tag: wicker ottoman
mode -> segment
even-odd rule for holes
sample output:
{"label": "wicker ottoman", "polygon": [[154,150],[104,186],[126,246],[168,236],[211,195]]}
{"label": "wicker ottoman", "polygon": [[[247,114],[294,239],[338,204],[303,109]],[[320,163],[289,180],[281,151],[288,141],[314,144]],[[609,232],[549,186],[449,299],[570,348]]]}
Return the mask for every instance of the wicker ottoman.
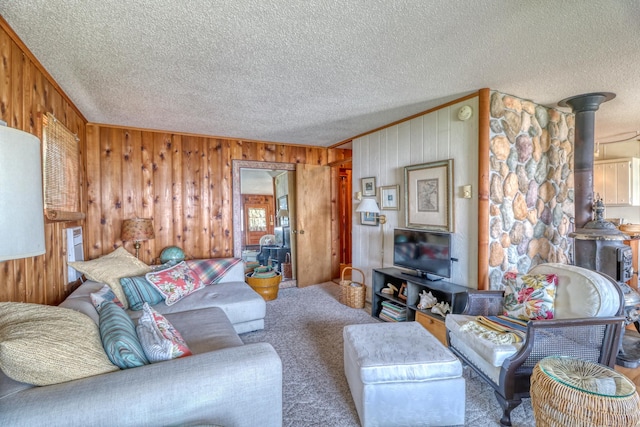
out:
{"label": "wicker ottoman", "polygon": [[640,400],[634,384],[627,377],[605,366],[570,357],[546,357],[536,364],[532,373],[530,393],[535,420],[538,427],[549,427],[580,426],[589,427],[606,426],[635,427],[640,425]]}
{"label": "wicker ottoman", "polygon": [[362,426],[366,427],[381,426],[440,426],[463,425],[465,418],[465,382],[462,376],[462,367],[460,361],[444,346],[417,322],[402,322],[355,325],[346,326],[343,331],[344,341],[344,367],[346,376]]}

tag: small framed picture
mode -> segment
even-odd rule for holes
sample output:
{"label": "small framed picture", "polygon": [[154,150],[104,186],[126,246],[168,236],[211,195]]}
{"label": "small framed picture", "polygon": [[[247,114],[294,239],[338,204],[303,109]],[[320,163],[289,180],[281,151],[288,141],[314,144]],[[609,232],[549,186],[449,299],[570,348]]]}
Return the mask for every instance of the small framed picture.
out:
{"label": "small framed picture", "polygon": [[398,294],[398,298],[404,301],[407,301],[407,288],[406,283],[403,283],[399,289]]}
{"label": "small framed picture", "polygon": [[360,221],[361,225],[376,226],[378,225],[378,215],[374,213],[368,212],[361,212],[360,215]]}
{"label": "small framed picture", "polygon": [[361,180],[362,190],[362,196],[367,197],[375,197],[376,195],[376,178],[374,177],[370,177],[366,178],[362,178]]}
{"label": "small framed picture", "polygon": [[380,187],[380,206],[382,210],[399,210],[399,185],[392,185],[390,186],[384,186]]}

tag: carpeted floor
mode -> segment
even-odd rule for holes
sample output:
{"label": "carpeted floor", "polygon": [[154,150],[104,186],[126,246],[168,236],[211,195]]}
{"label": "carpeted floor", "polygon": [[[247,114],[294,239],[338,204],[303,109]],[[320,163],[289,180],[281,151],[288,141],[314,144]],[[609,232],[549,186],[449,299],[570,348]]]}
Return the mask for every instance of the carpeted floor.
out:
{"label": "carpeted floor", "polygon": [[[283,426],[288,427],[327,426],[343,427],[360,426],[359,421],[344,373],[343,364],[343,345],[342,330],[345,325],[378,322],[365,310],[352,309],[337,302],[338,285],[332,282],[302,288],[280,289],[277,300],[267,302],[267,311],[264,330],[240,335],[245,343],[270,342],[281,357],[283,364]],[[501,411],[492,389],[466,367],[463,372],[466,380],[466,407],[465,426],[489,427],[499,426]],[[535,427],[530,401],[528,399],[511,413],[514,427]]]}

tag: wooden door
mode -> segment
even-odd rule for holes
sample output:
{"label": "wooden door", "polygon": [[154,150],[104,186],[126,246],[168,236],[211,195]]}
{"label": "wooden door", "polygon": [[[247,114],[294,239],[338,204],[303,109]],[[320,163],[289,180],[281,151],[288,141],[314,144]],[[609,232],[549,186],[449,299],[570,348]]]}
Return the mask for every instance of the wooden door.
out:
{"label": "wooden door", "polygon": [[319,166],[298,164],[296,170],[296,211],[294,235],[296,239],[297,279],[298,288],[331,280],[331,197],[330,168],[326,166]]}
{"label": "wooden door", "polygon": [[244,201],[243,205],[245,245],[258,245],[261,237],[267,234],[273,234],[274,230],[274,217],[273,196],[258,196],[250,195],[244,197]]}

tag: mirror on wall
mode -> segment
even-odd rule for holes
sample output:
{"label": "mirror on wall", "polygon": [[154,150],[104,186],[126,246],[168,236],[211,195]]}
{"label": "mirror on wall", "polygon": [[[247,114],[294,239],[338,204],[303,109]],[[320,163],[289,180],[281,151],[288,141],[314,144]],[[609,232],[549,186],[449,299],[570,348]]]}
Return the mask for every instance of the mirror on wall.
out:
{"label": "mirror on wall", "polygon": [[234,256],[243,258],[243,260],[258,262],[262,265],[270,265],[283,275],[283,282],[291,281],[295,286],[295,273],[291,267],[295,256],[295,246],[291,238],[292,211],[289,200],[295,199],[293,182],[289,182],[290,174],[294,174],[292,167],[286,164],[243,161],[234,162],[234,210]]}

